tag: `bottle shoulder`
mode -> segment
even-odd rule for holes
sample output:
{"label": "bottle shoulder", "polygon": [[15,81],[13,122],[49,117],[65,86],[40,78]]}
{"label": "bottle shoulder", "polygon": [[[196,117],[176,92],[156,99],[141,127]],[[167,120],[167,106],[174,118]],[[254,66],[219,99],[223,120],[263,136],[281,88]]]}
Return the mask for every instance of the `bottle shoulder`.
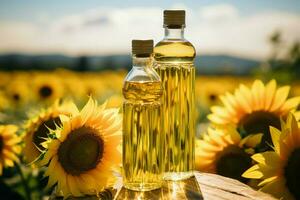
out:
{"label": "bottle shoulder", "polygon": [[186,45],[186,46],[194,49],[195,51],[195,49],[192,43],[186,39],[184,38],[182,39],[163,39],[157,43],[154,47],[155,48],[161,46],[171,45],[178,44]]}
{"label": "bottle shoulder", "polygon": [[154,48],[154,57],[157,61],[177,59],[182,60],[193,61],[196,55],[196,51],[194,46],[187,40],[177,40],[167,39],[169,40],[164,39],[156,44]]}
{"label": "bottle shoulder", "polygon": [[123,84],[123,88],[122,90],[124,98],[129,101],[138,101],[149,102],[158,101],[160,98],[162,94],[163,89],[161,81],[159,76],[156,71],[152,68],[148,67],[139,68],[135,67],[133,67],[131,71],[128,74]]}
{"label": "bottle shoulder", "polygon": [[125,79],[125,81],[130,82],[159,82],[161,81],[160,77],[157,73],[152,66],[146,67],[138,67],[132,66],[134,67],[130,70]]}

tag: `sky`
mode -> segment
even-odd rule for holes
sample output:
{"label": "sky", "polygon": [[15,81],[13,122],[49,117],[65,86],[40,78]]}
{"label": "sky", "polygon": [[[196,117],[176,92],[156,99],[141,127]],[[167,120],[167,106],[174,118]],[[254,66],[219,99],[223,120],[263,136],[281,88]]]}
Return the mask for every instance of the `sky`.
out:
{"label": "sky", "polygon": [[131,39],[154,39],[156,43],[163,37],[162,18],[163,9],[185,9],[187,14],[186,18],[187,24],[185,37],[195,45],[198,54],[224,54],[259,59],[266,59],[270,54],[270,45],[267,38],[275,31],[281,31],[286,46],[300,40],[300,0],[294,0],[191,0],[187,1],[155,0],[150,1],[142,0],[124,1],[110,0],[106,1],[92,0],[53,0],[49,1],[35,0],[0,0],[0,54],[11,53],[44,54],[64,54],[73,56],[84,55],[130,54]]}

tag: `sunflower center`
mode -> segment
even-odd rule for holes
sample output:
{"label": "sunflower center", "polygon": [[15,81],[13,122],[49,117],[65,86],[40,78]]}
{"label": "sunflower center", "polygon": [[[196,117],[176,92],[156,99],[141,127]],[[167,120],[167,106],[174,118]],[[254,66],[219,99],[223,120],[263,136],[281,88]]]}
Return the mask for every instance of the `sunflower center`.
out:
{"label": "sunflower center", "polygon": [[251,167],[251,158],[248,154],[244,152],[245,151],[237,146],[232,145],[227,147],[218,155],[217,154],[216,169],[218,174],[231,178],[233,178],[245,183],[247,182],[247,179],[241,176],[244,171]]}
{"label": "sunflower center", "polygon": [[272,126],[277,128],[280,129],[280,119],[274,114],[269,112],[263,111],[256,111],[243,117],[239,123],[239,128],[242,132],[244,131],[246,135],[259,133],[263,133],[262,142],[261,144],[267,148],[266,151],[271,143],[272,145],[271,136],[269,130],[269,126]]}
{"label": "sunflower center", "polygon": [[290,192],[294,195],[295,199],[300,199],[300,192],[299,188],[300,180],[300,148],[296,149],[291,153],[286,166],[284,170],[284,174],[286,179],[286,184]]}
{"label": "sunflower center", "polygon": [[47,85],[42,86],[39,90],[39,93],[42,98],[46,98],[50,96],[51,96],[53,91],[52,92],[52,88]]}
{"label": "sunflower center", "polygon": [[211,94],[209,95],[209,99],[211,102],[215,102],[217,99],[217,95],[213,94]]}
{"label": "sunflower center", "polygon": [[33,142],[40,150],[44,150],[45,149],[42,145],[42,143],[46,140],[43,138],[47,138],[49,133],[49,129],[55,129],[56,127],[56,125],[60,125],[61,123],[59,117],[52,118],[52,117],[40,125],[34,133],[33,136]]}
{"label": "sunflower center", "polygon": [[20,95],[18,94],[13,94],[12,97],[14,101],[19,101],[20,99]]}
{"label": "sunflower center", "polygon": [[96,134],[98,130],[95,130],[89,127],[82,127],[72,131],[68,136],[65,141],[61,144],[58,150],[58,159],[65,171],[70,174],[75,175],[79,175],[87,171],[95,168],[101,160],[103,155],[104,147],[104,142],[102,138]]}

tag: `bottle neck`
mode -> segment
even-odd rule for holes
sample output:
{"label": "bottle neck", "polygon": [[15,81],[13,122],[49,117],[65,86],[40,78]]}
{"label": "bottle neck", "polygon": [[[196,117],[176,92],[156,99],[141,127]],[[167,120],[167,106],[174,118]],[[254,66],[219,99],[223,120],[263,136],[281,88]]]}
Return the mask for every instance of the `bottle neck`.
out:
{"label": "bottle neck", "polygon": [[175,28],[171,28],[165,27],[165,39],[170,39],[183,40],[184,38],[184,27]]}
{"label": "bottle neck", "polygon": [[151,66],[152,58],[153,57],[136,57],[134,54],[132,58],[133,66],[134,67],[146,67]]}

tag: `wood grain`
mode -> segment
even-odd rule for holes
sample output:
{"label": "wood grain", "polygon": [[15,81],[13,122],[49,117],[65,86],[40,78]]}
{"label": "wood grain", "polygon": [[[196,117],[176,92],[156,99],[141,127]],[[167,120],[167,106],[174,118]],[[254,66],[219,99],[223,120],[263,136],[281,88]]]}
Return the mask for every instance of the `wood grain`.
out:
{"label": "wood grain", "polygon": [[[196,199],[203,200],[201,199],[208,200],[274,200],[276,199],[267,194],[257,191],[246,185],[236,180],[224,177],[218,175],[205,173],[195,172],[195,175],[196,176],[184,181],[175,181],[177,182],[166,181],[161,189],[156,190],[148,192],[137,192],[125,189],[126,188],[119,188],[117,192],[114,190],[109,191],[109,190],[102,194],[102,198],[91,196],[76,198],[73,197],[69,199],[83,199],[87,200],[102,199],[112,199],[113,195],[115,200],[130,200],[134,199],[151,200],[166,200],[170,199],[175,200],[192,200]],[[55,195],[50,196],[50,200],[55,199],[60,199],[59,197],[55,197]]]}
{"label": "wood grain", "polygon": [[274,200],[276,199],[267,194],[257,191],[254,190],[250,187],[236,180],[224,177],[218,175],[205,173],[201,173],[197,172],[195,175],[196,179],[200,186],[200,188],[202,192],[203,198],[209,200],[242,200]]}

